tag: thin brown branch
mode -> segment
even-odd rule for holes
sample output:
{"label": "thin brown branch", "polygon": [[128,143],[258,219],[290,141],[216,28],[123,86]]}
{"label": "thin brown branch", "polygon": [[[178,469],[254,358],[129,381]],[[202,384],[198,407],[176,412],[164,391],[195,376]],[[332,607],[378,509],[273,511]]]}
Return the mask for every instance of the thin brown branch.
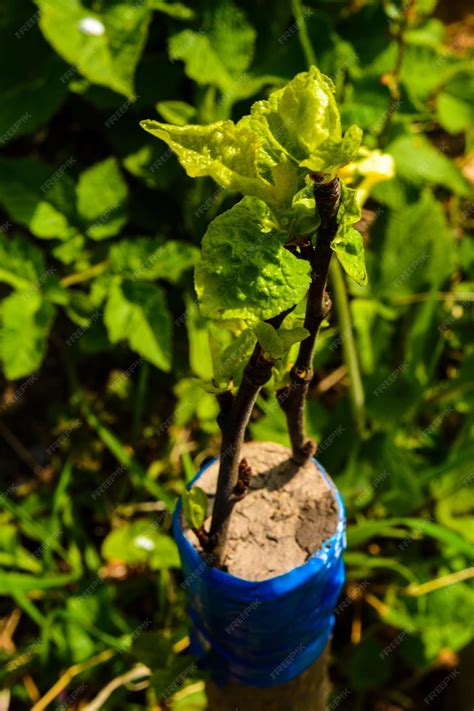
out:
{"label": "thin brown branch", "polygon": [[296,361],[290,372],[290,382],[286,387],[279,390],[277,394],[278,401],[285,413],[293,452],[293,460],[298,464],[302,464],[316,451],[316,445],[305,437],[305,401],[309,385],[312,378],[312,363],[315,344],[321,324],[331,310],[331,301],[326,288],[332,251],[330,245],[337,231],[337,212],[340,200],[340,185],[338,177],[324,184],[324,175],[314,174],[314,190],[317,209],[321,220],[317,238],[316,248],[311,250],[308,257],[312,267],[312,281],[309,289],[304,324],[310,335],[301,342]]}
{"label": "thin brown branch", "polygon": [[[220,565],[231,512],[236,499],[235,490],[239,480],[239,463],[241,459],[241,449],[247,427],[256,400],[262,386],[270,379],[275,361],[266,357],[258,342],[244,370],[241,382],[230,409],[223,420],[221,450],[217,488],[213,511],[210,533],[210,546],[213,550],[215,563]],[[277,329],[286,317],[294,308],[293,306],[267,322]]]}

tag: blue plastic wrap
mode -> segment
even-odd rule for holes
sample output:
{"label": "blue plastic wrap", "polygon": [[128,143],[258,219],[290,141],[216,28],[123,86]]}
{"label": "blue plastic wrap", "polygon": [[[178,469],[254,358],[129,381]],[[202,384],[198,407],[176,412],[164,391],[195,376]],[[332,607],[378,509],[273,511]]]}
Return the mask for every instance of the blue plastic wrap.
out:
{"label": "blue plastic wrap", "polygon": [[[181,526],[181,500],[177,504],[173,519],[173,530],[181,558],[184,576],[183,587],[187,590],[190,616],[192,621],[191,652],[197,656],[216,682],[222,685],[232,681],[259,688],[277,686],[299,675],[319,657],[330,637],[334,624],[334,611],[344,580],[344,568],[342,555],[345,545],[345,514],[343,502],[338,491],[320,463],[312,459],[334,492],[338,508],[338,521],[336,533],[302,565],[287,573],[258,582],[244,580],[209,566],[185,536]],[[206,465],[189,484],[188,489],[196,482],[213,460]]]}

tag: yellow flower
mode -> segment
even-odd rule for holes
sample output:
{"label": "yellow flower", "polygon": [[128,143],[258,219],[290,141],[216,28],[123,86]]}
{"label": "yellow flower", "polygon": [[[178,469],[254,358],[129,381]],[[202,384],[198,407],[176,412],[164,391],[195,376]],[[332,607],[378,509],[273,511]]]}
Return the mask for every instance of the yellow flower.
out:
{"label": "yellow flower", "polygon": [[361,207],[368,197],[373,186],[380,182],[393,178],[395,174],[395,166],[394,161],[391,155],[383,153],[379,150],[369,150],[364,147],[360,149],[358,159],[345,166],[339,173],[340,177],[350,184],[359,178],[363,178],[356,186],[358,201]]}

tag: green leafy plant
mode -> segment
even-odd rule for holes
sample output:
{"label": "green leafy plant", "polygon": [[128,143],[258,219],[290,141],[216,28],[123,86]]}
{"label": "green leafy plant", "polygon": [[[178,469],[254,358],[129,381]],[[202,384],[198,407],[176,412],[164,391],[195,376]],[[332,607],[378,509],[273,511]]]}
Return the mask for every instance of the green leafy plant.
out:
{"label": "green leafy plant", "polygon": [[[474,259],[472,244],[472,54],[465,3],[322,3],[276,0],[271,5],[244,0],[83,2],[3,0],[0,11],[0,384],[2,480],[0,495],[0,581],[2,633],[0,684],[18,711],[48,699],[60,679],[64,695],[82,688],[79,704],[95,702],[112,680],[141,671],[140,683],[115,688],[105,705],[152,709],[183,662],[187,632],[184,592],[164,505],[170,508],[207,457],[218,454],[217,395],[236,386],[257,342],[274,359],[281,353],[271,326],[259,315],[230,321],[201,315],[191,278],[202,236],[213,219],[227,213],[242,196],[205,178],[189,181],[170,148],[139,129],[139,119],[205,126],[251,114],[251,103],[284,86],[312,63],[333,80],[344,134],[355,123],[364,130],[364,146],[338,176],[357,193],[363,221],[353,225],[363,236],[368,279],[365,287],[346,277],[332,255],[329,280],[333,309],[315,344],[316,373],[309,386],[306,411],[308,433],[319,443],[318,456],[343,494],[348,513],[347,594],[337,611],[332,675],[338,707],[425,707],[424,697],[458,665],[461,673],[439,698],[452,708],[464,705],[458,682],[468,678],[473,596],[473,398],[472,303]],[[254,439],[289,444],[285,413],[275,402],[274,392],[286,386],[300,346],[296,343],[274,362],[272,377],[258,394],[248,432]],[[190,669],[166,700],[173,711],[205,709],[206,699],[201,671]],[[318,228],[312,185],[304,185],[288,205],[301,235],[313,235]],[[302,305],[273,328],[279,335],[305,326]],[[291,152],[297,182],[304,174],[300,154]],[[160,670],[148,688],[146,667]],[[255,241],[235,259],[251,258]],[[263,172],[266,195],[272,178]],[[362,250],[344,250],[351,258]]]}
{"label": "green leafy plant", "polygon": [[[250,114],[236,124],[228,119],[208,125],[175,126],[144,120],[141,127],[168,144],[191,177],[211,176],[221,187],[242,193],[242,200],[211,222],[203,239],[201,258],[195,270],[195,284],[203,315],[225,324],[232,321],[237,340],[220,360],[211,382],[221,406],[219,422],[222,432],[221,460],[210,534],[204,541],[202,511],[195,513],[191,491],[184,498],[184,513],[192,528],[201,531],[200,539],[220,557],[235,493],[242,488],[239,472],[241,444],[255,401],[262,386],[271,378],[274,364],[287,357],[292,346],[300,343],[296,360],[289,373],[289,383],[277,390],[278,400],[286,414],[295,461],[301,465],[315,450],[315,445],[304,436],[304,402],[312,372],[313,352],[317,334],[331,307],[326,287],[331,256],[334,251],[344,269],[361,285],[367,281],[361,235],[351,226],[361,218],[356,191],[342,184],[336,174],[358,156],[362,132],[354,125],[343,135],[332,82],[313,66],[264,100],[253,103]],[[282,328],[283,321],[299,308],[300,317],[293,315],[294,328]],[[256,343],[243,372],[239,373],[252,339]],[[234,398],[234,381],[240,381]]]}

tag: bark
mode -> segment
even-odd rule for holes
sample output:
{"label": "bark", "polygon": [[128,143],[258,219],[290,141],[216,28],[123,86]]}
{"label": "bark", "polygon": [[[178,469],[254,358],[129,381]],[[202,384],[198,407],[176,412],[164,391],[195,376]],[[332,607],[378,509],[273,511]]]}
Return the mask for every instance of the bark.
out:
{"label": "bark", "polygon": [[337,212],[340,200],[340,185],[338,177],[327,183],[321,182],[323,176],[315,175],[315,198],[321,222],[318,232],[316,248],[310,246],[307,256],[312,268],[312,280],[308,295],[304,326],[311,334],[301,342],[296,361],[290,372],[290,381],[288,385],[277,392],[278,401],[285,414],[293,452],[293,460],[298,464],[303,464],[316,450],[316,445],[305,437],[305,404],[308,388],[312,378],[312,366],[314,347],[321,324],[329,313],[332,304],[326,288],[330,263],[332,255],[331,243],[337,233]]}
{"label": "bark", "polygon": [[[213,556],[216,566],[220,565],[222,552],[227,532],[229,518],[236,499],[234,491],[239,479],[239,466],[241,455],[241,449],[248,423],[256,400],[262,386],[270,379],[274,362],[265,357],[258,342],[243,372],[242,381],[235,397],[220,397],[221,412],[218,420],[222,433],[222,439],[218,480],[210,532],[209,544],[208,549],[213,551]],[[274,328],[278,328],[289,313],[293,310],[294,306],[268,321]]]}
{"label": "bark", "polygon": [[208,700],[207,711],[326,711],[329,685],[327,673],[328,661],[328,645],[315,663],[299,676],[291,681],[273,688],[265,689],[259,689],[233,683],[221,688],[211,681],[206,682],[206,689]]}

